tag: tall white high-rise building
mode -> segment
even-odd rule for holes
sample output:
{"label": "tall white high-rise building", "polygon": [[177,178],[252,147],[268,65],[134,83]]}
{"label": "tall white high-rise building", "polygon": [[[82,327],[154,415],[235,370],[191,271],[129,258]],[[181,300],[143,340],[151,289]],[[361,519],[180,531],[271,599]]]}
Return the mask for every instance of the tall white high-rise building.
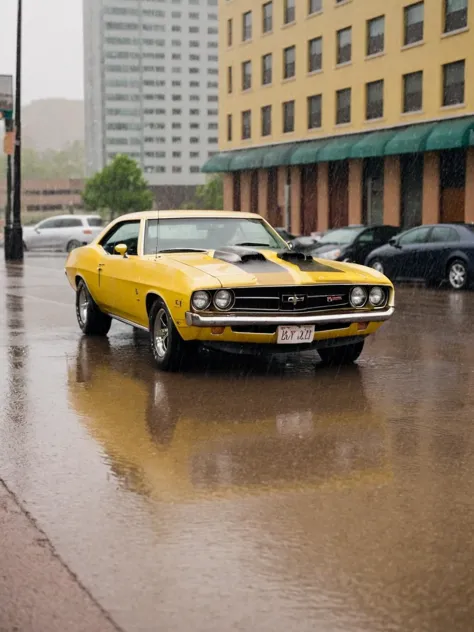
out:
{"label": "tall white high-rise building", "polygon": [[117,154],[126,154],[137,160],[151,186],[196,185],[205,181],[200,168],[218,148],[218,0],[84,0],[85,99],[87,171],[89,176],[101,169]]}

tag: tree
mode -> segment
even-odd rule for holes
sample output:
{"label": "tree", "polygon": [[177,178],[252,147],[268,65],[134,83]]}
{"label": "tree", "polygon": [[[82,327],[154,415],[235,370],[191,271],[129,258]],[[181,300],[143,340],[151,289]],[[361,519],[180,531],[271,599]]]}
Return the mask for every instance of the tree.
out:
{"label": "tree", "polygon": [[194,198],[183,206],[183,208],[201,210],[222,210],[223,206],[223,178],[219,175],[211,177],[205,184],[197,187]]}
{"label": "tree", "polygon": [[[62,179],[75,178],[82,179],[85,174],[85,164],[84,145],[79,142],[73,142],[63,149],[58,151],[50,150],[39,152],[34,149],[25,147],[22,152],[22,172],[24,180],[35,179]],[[0,179],[5,178],[6,160],[2,160],[0,155]]]}
{"label": "tree", "polygon": [[83,199],[86,209],[100,211],[109,210],[111,220],[116,216],[129,212],[144,211],[152,208],[154,199],[152,193],[149,189],[138,164],[132,159],[125,155],[117,155],[112,162],[102,170],[86,181]]}

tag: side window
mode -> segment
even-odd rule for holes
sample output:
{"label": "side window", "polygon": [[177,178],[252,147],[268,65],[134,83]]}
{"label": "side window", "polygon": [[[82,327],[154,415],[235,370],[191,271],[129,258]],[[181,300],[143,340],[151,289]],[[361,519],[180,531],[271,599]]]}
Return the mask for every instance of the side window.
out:
{"label": "side window", "polygon": [[459,242],[460,240],[458,233],[452,227],[444,226],[438,226],[433,228],[429,241],[435,243]]}
{"label": "side window", "polygon": [[63,228],[82,227],[82,220],[78,218],[74,218],[72,217],[70,218],[65,218],[58,220],[58,228]]}
{"label": "side window", "polygon": [[369,229],[360,234],[358,238],[357,239],[357,243],[362,244],[369,244],[374,242],[375,240],[375,229]]}
{"label": "side window", "polygon": [[411,230],[399,239],[399,244],[403,246],[415,244],[424,243],[429,232],[431,230],[430,227],[422,227]]}
{"label": "side window", "polygon": [[37,227],[40,230],[45,230],[54,228],[58,228],[60,224],[60,220],[53,218],[51,218],[40,223]]}
{"label": "side window", "polygon": [[382,243],[386,243],[399,232],[396,228],[388,227],[380,227],[376,229],[376,241]]}
{"label": "side window", "polygon": [[115,246],[119,244],[126,244],[128,249],[127,252],[130,255],[138,255],[138,242],[140,227],[140,221],[131,221],[122,223],[116,225],[105,235],[100,244],[108,254],[115,255]]}

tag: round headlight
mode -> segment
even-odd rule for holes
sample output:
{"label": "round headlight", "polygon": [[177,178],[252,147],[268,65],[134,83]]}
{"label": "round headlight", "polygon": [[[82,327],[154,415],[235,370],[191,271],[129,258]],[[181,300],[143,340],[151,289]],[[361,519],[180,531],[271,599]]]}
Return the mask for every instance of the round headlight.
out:
{"label": "round headlight", "polygon": [[385,302],[385,293],[383,289],[379,287],[374,287],[370,292],[369,297],[369,301],[372,306],[377,307],[381,305]]}
{"label": "round headlight", "polygon": [[211,303],[211,297],[208,291],[198,291],[193,294],[192,299],[192,306],[197,310],[204,310],[208,308]]}
{"label": "round headlight", "polygon": [[234,300],[234,296],[232,292],[228,290],[219,290],[214,297],[214,304],[217,309],[222,310],[228,310],[231,306]]}
{"label": "round headlight", "polygon": [[367,292],[364,288],[360,287],[356,287],[351,290],[350,296],[350,301],[352,306],[357,308],[361,308],[366,304],[367,300]]}

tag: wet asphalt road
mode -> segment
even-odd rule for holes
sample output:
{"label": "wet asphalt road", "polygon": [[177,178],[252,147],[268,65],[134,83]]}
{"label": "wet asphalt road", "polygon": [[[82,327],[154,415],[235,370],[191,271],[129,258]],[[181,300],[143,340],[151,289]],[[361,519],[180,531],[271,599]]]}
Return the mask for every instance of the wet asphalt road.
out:
{"label": "wet asphalt road", "polygon": [[76,326],[72,292],[64,278],[62,257],[27,257],[24,266],[0,266],[0,477],[35,519],[69,568],[122,629],[129,631],[388,632],[474,630],[474,407],[474,295],[405,287],[398,290],[398,314],[367,346],[357,367],[339,371],[319,368],[316,355],[307,354],[256,365],[219,356],[203,357],[199,364],[180,376],[156,372],[144,336],[115,323],[108,339],[82,339]]}

